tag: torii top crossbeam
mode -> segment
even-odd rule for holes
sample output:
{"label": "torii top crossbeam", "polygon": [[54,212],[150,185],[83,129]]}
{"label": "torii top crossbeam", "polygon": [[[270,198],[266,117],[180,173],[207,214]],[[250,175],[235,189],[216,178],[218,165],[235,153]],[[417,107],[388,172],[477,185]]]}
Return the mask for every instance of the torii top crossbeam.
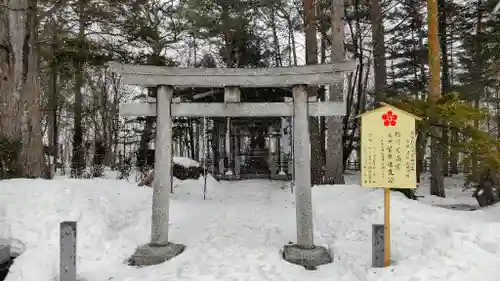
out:
{"label": "torii top crossbeam", "polygon": [[345,61],[333,64],[312,65],[289,67],[263,68],[182,68],[155,66],[141,65],[121,64],[112,62],[109,66],[113,72],[121,75],[123,84],[143,86],[147,87],[161,85],[170,85],[178,87],[203,87],[212,88],[236,86],[239,87],[286,87],[296,85],[325,85],[334,83],[342,79],[342,74],[346,72],[352,72],[357,66],[357,61]]}

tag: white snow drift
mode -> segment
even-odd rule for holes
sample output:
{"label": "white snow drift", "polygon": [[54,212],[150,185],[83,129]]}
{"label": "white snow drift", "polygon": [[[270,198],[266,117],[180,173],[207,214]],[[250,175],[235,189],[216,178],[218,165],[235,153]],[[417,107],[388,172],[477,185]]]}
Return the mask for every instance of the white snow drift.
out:
{"label": "white snow drift", "polygon": [[138,187],[124,181],[106,180],[75,180],[59,179],[50,181],[38,180],[20,180],[0,181],[0,194],[3,217],[1,221],[2,235],[19,239],[16,249],[23,252],[13,265],[6,281],[54,281],[58,277],[59,223],[66,220],[76,220],[78,224],[78,255],[77,264],[79,280],[98,281],[110,280],[131,281],[185,280],[208,281],[250,280],[373,281],[426,281],[441,280],[464,281],[497,281],[500,274],[500,209],[494,207],[475,212],[456,211],[409,200],[397,193],[392,194],[392,254],[395,264],[389,268],[371,269],[371,224],[383,222],[383,193],[379,190],[364,189],[355,185],[313,187],[315,242],[330,247],[334,255],[334,262],[315,271],[309,271],[283,261],[278,252],[283,245],[295,240],[295,211],[291,194],[284,183],[257,180],[219,183],[209,180],[207,201],[203,201],[203,180],[188,180],[179,184],[172,199],[170,239],[188,246],[184,253],[172,260],[156,266],[137,268],[127,266],[124,261],[132,254],[136,246],[148,242],[150,231],[151,189]]}

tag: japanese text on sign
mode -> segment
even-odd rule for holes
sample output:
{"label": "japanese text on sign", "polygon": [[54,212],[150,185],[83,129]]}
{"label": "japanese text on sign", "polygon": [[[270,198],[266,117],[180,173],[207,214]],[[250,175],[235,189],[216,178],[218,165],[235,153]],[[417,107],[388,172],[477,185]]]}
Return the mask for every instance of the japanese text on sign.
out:
{"label": "japanese text on sign", "polygon": [[[416,147],[415,118],[405,112],[398,110],[388,110],[385,108],[380,108],[362,116],[361,127],[361,153],[362,185],[366,187],[405,188],[416,188]],[[380,118],[382,111],[382,121]]]}

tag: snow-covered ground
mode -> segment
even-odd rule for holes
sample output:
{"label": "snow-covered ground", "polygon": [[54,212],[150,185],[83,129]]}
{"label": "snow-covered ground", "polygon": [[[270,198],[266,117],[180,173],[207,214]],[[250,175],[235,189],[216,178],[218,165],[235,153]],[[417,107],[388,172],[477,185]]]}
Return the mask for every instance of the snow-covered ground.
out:
{"label": "snow-covered ground", "polygon": [[[452,199],[437,199],[427,195],[420,201],[409,200],[395,191],[392,195],[392,258],[396,263],[389,268],[371,269],[371,224],[383,222],[383,191],[358,187],[356,174],[347,177],[347,185],[313,187],[315,235],[315,243],[330,247],[334,255],[334,262],[311,272],[282,260],[279,251],[283,245],[295,240],[295,209],[287,183],[261,180],[226,182],[208,181],[207,200],[203,200],[203,179],[178,182],[172,199],[170,237],[172,241],[187,245],[186,251],[172,260],[159,265],[141,268],[128,267],[124,261],[133,253],[136,246],[149,241],[152,189],[138,187],[132,183],[110,179],[90,180],[71,180],[60,178],[51,181],[39,180],[18,180],[0,181],[0,236],[14,237],[13,247],[22,253],[16,260],[6,281],[55,281],[58,275],[59,223],[66,220],[78,220],[78,258],[77,263],[79,280],[94,281],[108,280],[131,281],[187,280],[206,281],[252,280],[371,281],[433,281],[437,280],[468,281],[497,281],[500,275],[500,206],[471,212],[459,211],[431,205],[475,204],[469,193],[462,193],[459,186],[447,189]],[[419,187],[419,193],[425,194],[426,185]],[[448,184],[456,181],[458,186],[459,179],[451,179]]]}
{"label": "snow-covered ground", "polygon": [[196,161],[192,159],[186,157],[174,156],[173,158],[173,162],[177,164],[187,168],[194,167],[198,167],[200,166],[199,162]]}
{"label": "snow-covered ground", "polygon": [[431,205],[460,210],[471,210],[479,208],[476,198],[472,196],[474,189],[472,188],[464,190],[464,181],[465,175],[455,175],[445,178],[444,182],[446,198],[439,197],[430,195],[430,187],[428,183],[430,182],[430,175],[424,174],[422,177],[422,185],[416,190],[419,197],[419,201],[427,203]]}

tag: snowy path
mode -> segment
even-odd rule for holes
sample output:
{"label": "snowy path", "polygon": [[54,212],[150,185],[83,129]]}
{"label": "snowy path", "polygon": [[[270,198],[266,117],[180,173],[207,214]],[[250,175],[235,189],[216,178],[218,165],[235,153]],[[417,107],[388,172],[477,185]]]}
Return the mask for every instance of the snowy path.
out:
{"label": "snowy path", "polygon": [[216,183],[210,180],[207,200],[203,200],[202,181],[186,181],[181,183],[172,197],[170,240],[187,245],[186,251],[174,259],[160,265],[142,268],[129,267],[124,262],[138,245],[149,242],[151,189],[137,187],[122,181],[106,180],[57,180],[53,181],[31,180],[0,181],[1,214],[5,215],[2,227],[8,225],[10,234],[25,243],[26,251],[17,259],[7,280],[40,281],[53,281],[58,272],[58,223],[64,220],[78,220],[78,270],[81,281],[117,280],[122,281],[198,280],[203,281],[257,280],[262,281],[287,280],[338,281],[457,281],[497,281],[500,274],[500,245],[500,219],[500,208],[472,212],[454,211],[406,199],[394,192],[392,202],[392,256],[396,263],[391,268],[371,269],[371,223],[382,223],[382,192],[364,189],[354,185],[313,187],[315,243],[331,247],[334,253],[334,263],[309,271],[282,261],[279,251],[283,245],[295,240],[295,210],[290,192],[282,188],[283,183],[258,180]]}
{"label": "snowy path", "polygon": [[[185,253],[165,265],[160,265],[162,278],[168,280],[287,280],[283,274],[284,269],[274,265],[281,263],[279,251],[282,246],[289,241],[294,240],[293,236],[286,236],[284,232],[293,233],[295,225],[287,226],[286,220],[294,221],[294,213],[290,200],[290,194],[283,190],[279,186],[265,181],[227,182],[213,192],[207,201],[199,201],[195,210],[190,210],[182,216],[187,219],[176,228],[176,220],[172,222],[171,238],[177,242],[186,244],[187,248]],[[184,194],[180,187],[175,195],[172,211],[173,217],[177,209],[188,210],[184,208],[178,208],[177,204],[190,200],[198,193],[201,195],[201,191],[190,194]],[[150,270],[145,268],[137,270],[145,272],[140,278],[147,278]],[[137,276],[132,277],[120,276],[119,280],[137,280]]]}

